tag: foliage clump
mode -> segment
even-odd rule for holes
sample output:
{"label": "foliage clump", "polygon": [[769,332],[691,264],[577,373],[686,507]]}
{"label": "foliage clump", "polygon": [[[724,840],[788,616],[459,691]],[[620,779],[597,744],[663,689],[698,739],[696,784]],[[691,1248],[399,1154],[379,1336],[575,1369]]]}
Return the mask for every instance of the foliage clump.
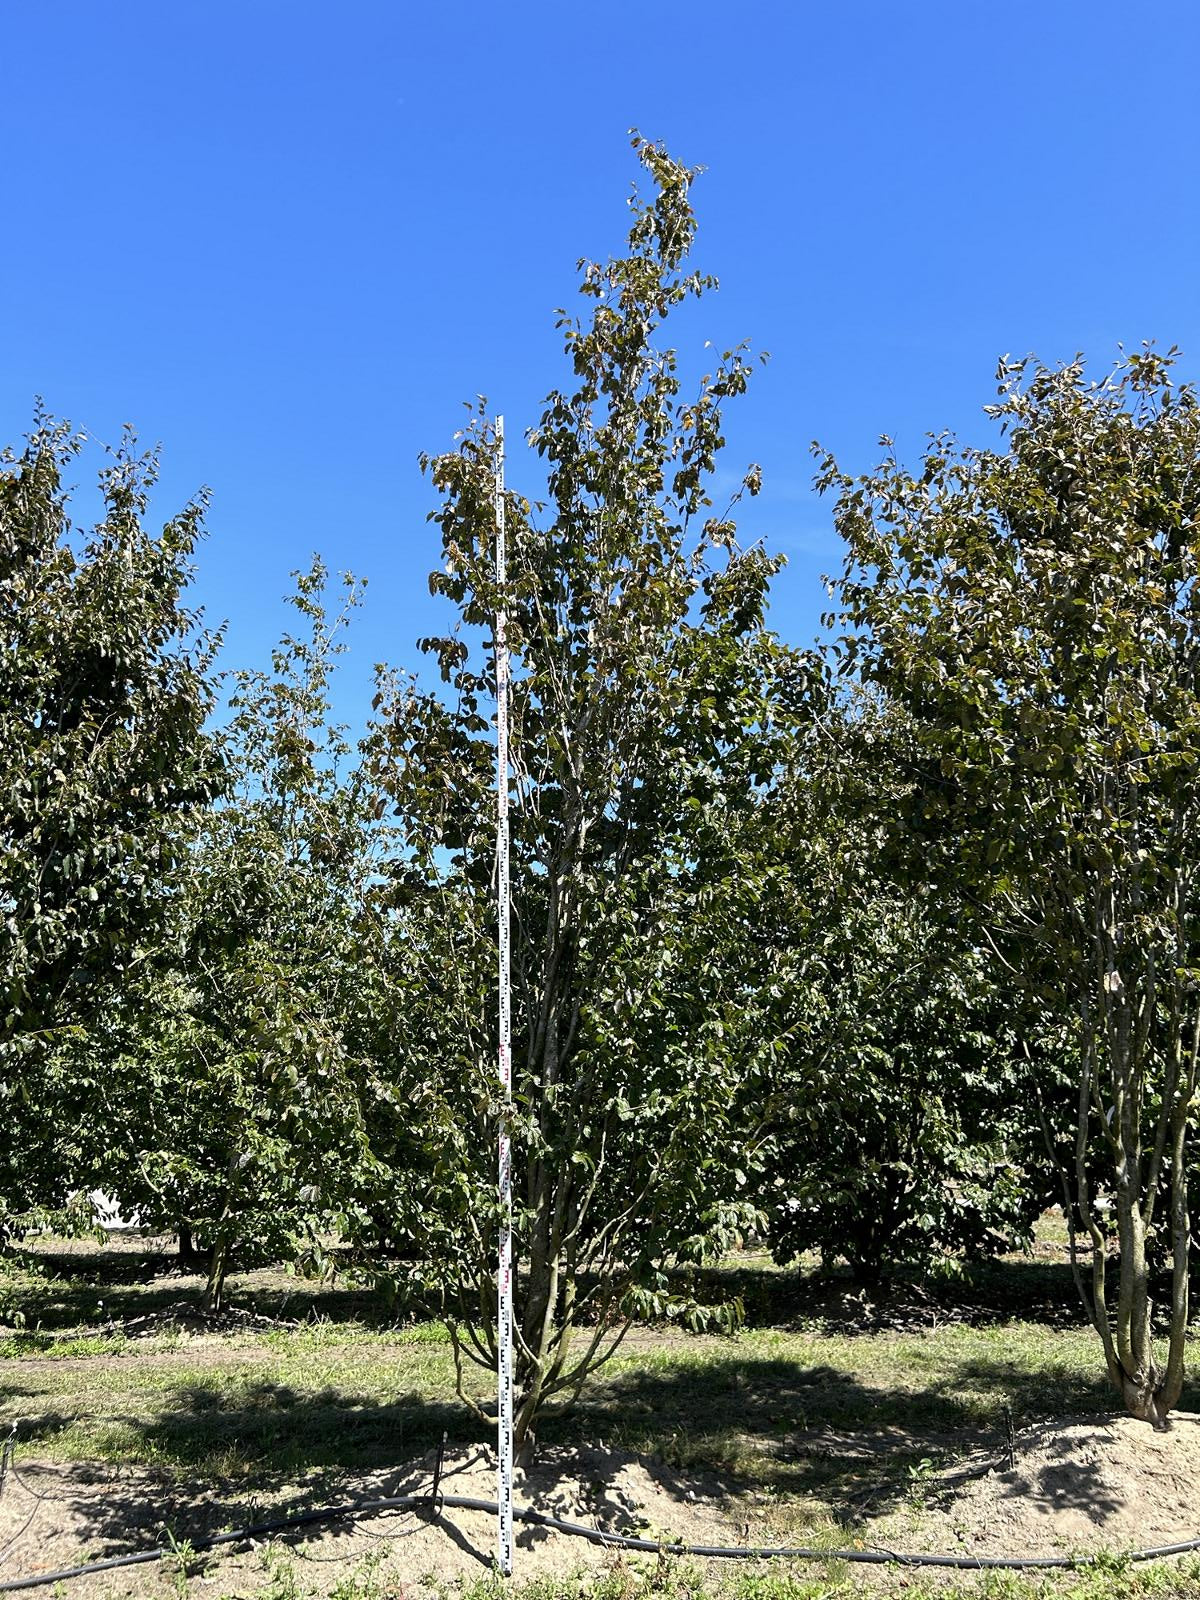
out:
{"label": "foliage clump", "polygon": [[205,507],[201,496],[154,533],[144,525],[157,462],[128,436],[99,476],[102,517],[88,533],[73,526],[64,475],[86,441],[40,412],[23,450],[0,452],[0,1240],[14,1217],[29,1217],[40,1205],[60,1209],[78,1167],[81,1104],[76,1085],[55,1055],[56,1047],[125,995],[162,937],[169,910],[162,886],[181,848],[178,820],[207,807],[223,787],[222,762],[205,725],[214,702],[210,670],[214,641],[201,635],[184,599]]}
{"label": "foliage clump", "polygon": [[[938,437],[914,471],[892,458],[858,481],[825,462],[821,482],[837,494],[836,521],[848,547],[840,593],[849,627],[842,645],[844,663],[904,706],[915,724],[914,783],[900,822],[926,845],[931,881],[953,882],[975,911],[974,926],[1013,985],[1039,988],[1054,1017],[1071,1017],[1077,1046],[1071,1219],[1091,1244],[1091,1285],[1085,1296],[1112,1382],[1133,1414],[1160,1424],[1178,1402],[1183,1380],[1189,1285],[1188,1148],[1200,1048],[1200,963],[1196,893],[1200,878],[1200,489],[1200,405],[1191,386],[1175,384],[1171,358],[1148,350],[1123,359],[1107,377],[1089,380],[1081,360],[1053,370],[1023,362],[1002,364],[999,402],[989,410],[1008,438],[1006,451],[971,449]],[[1161,1238],[1170,1257],[1165,1356],[1156,1348],[1152,1251]]]}
{"label": "foliage clump", "polygon": [[[675,353],[653,337],[669,313],[714,285],[686,264],[694,233],[690,172],[653,143],[635,141],[654,195],[634,196],[627,254],[582,270],[586,318],[561,317],[575,386],[552,394],[528,441],[546,466],[546,502],[506,496],[510,570],[502,591],[494,579],[496,437],[481,414],[452,453],[429,459],[445,562],[430,582],[460,613],[456,632],[424,644],[440,662],[444,692],[400,694],[377,729],[378,757],[404,847],[392,871],[411,923],[420,1052],[409,1064],[413,1093],[441,1143],[421,1204],[423,1253],[438,1264],[462,1350],[487,1365],[495,1363],[495,1124],[493,747],[485,718],[495,692],[492,621],[503,606],[512,650],[514,1093],[518,1278],[518,1438],[554,1395],[569,1394],[617,1345],[634,1314],[713,1316],[670,1285],[668,1266],[719,1254],[756,1218],[745,1184],[755,1147],[733,1115],[737,1086],[756,1066],[736,952],[755,900],[755,880],[729,842],[775,768],[781,728],[807,691],[809,670],[765,630],[766,586],[777,564],[756,548],[738,549],[730,508],[714,512],[711,495],[726,402],[743,393],[752,371],[744,349],[729,349],[686,395]],[[484,657],[471,647],[471,629],[483,630]]]}

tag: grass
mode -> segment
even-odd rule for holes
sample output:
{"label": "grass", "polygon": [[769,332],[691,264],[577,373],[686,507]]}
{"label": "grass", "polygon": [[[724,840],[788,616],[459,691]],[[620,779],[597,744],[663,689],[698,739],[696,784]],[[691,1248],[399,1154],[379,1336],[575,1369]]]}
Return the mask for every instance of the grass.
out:
{"label": "grass", "polygon": [[[710,1274],[710,1290],[743,1294],[751,1325],[732,1338],[639,1328],[571,1413],[542,1427],[545,1443],[599,1442],[662,1457],[669,1465],[708,1475],[752,1507],[754,1523],[772,1535],[825,1545],[845,1542],[864,1512],[915,1503],[934,1468],[968,1448],[1001,1449],[1006,1423],[1110,1408],[1093,1335],[1075,1315],[1060,1240],[1049,1238],[1030,1259],[990,1264],[955,1282],[901,1285],[892,1301],[917,1307],[891,1325],[843,1285],[781,1271],[764,1259],[741,1257]],[[232,1283],[231,1302],[256,1313],[309,1319],[297,1325],[215,1331],[161,1316],[195,1293],[200,1281],[179,1276],[169,1255],[152,1242],[126,1240],[103,1247],[50,1243],[5,1266],[0,1277],[0,1318],[20,1312],[24,1325],[0,1339],[0,1428],[17,1421],[23,1447],[42,1458],[151,1467],[172,1476],[277,1487],[303,1477],[314,1495],[346,1476],[428,1450],[446,1433],[453,1445],[483,1440],[488,1430],[453,1398],[453,1361],[444,1329],[432,1322],[396,1323],[395,1309],[353,1286],[306,1285],[275,1270],[241,1275]],[[862,1571],[836,1568],[790,1572],[759,1566],[706,1577],[673,1560],[662,1568],[623,1561],[592,1575],[516,1588],[523,1600],[640,1600],[640,1596],[792,1600],[863,1593]],[[871,1582],[871,1591],[1018,1600],[1200,1594],[1200,1565],[1088,1570],[1062,1576],[937,1577],[908,1569]],[[257,1590],[273,1600],[304,1600],[312,1588],[278,1551]],[[399,1592],[377,1561],[336,1600],[388,1600]],[[491,1580],[461,1590],[461,1600],[489,1600],[498,1592]],[[476,1374],[480,1399],[491,1393],[490,1374]]]}
{"label": "grass", "polygon": [[[445,1430],[455,1442],[481,1438],[481,1427],[453,1398],[453,1365],[448,1341],[436,1325],[385,1332],[354,1323],[221,1336],[174,1332],[160,1338],[72,1338],[47,1347],[41,1335],[15,1336],[0,1347],[4,1413],[42,1453],[62,1459],[98,1459],[207,1473],[258,1470],[288,1474],[310,1467],[369,1468],[434,1444]],[[674,1464],[752,1476],[793,1492],[809,1492],[817,1475],[831,1489],[838,1472],[780,1458],[780,1442],[821,1429],[894,1433],[898,1471],[921,1458],[931,1433],[1001,1439],[1005,1407],[1018,1419],[1098,1409],[1108,1404],[1087,1330],[1050,1334],[1037,1324],[1015,1323],[1002,1327],[950,1326],[934,1337],[886,1332],[864,1335],[754,1328],[732,1338],[653,1335],[613,1361],[569,1418],[547,1423],[542,1437],[559,1442],[582,1436],[664,1457]],[[480,1372],[477,1387],[482,1399],[490,1390],[489,1376]]]}
{"label": "grass", "polygon": [[[755,1566],[713,1576],[692,1562],[615,1558],[602,1570],[507,1583],[492,1573],[442,1592],[455,1600],[848,1600],[864,1592],[861,1579],[844,1566],[796,1571]],[[940,1576],[911,1569],[902,1576],[873,1581],[869,1592],[883,1600],[1059,1600],[1190,1600],[1200,1593],[1200,1563],[1184,1563],[1176,1567],[1126,1565],[1117,1561],[1099,1561],[1068,1575],[1030,1575],[1000,1572],[955,1577],[948,1583]],[[403,1578],[384,1559],[372,1558],[340,1581],[332,1600],[396,1600],[405,1593]],[[262,1556],[268,1579],[263,1600],[306,1600],[305,1576],[289,1553],[273,1547]]]}
{"label": "grass", "polygon": [[[0,1323],[19,1319],[24,1329],[50,1334],[103,1324],[164,1315],[195,1302],[204,1283],[204,1277],[179,1270],[174,1252],[161,1240],[115,1235],[100,1244],[89,1240],[42,1240],[3,1264],[0,1280]],[[252,1306],[256,1312],[274,1318],[375,1322],[394,1319],[396,1310],[369,1289],[344,1281],[333,1284],[303,1278],[275,1266],[231,1275],[228,1287],[232,1303]]]}
{"label": "grass", "polygon": [[448,1344],[421,1330],[417,1336],[385,1335],[357,1327],[317,1328],[252,1335],[171,1337],[114,1342],[101,1358],[56,1353],[46,1358],[13,1358],[0,1369],[7,1418],[20,1421],[20,1438],[37,1443],[39,1454],[55,1459],[95,1459],[206,1475],[257,1472],[274,1477],[316,1467],[360,1468],[385,1463],[408,1450],[424,1448],[447,1429],[454,1438],[475,1437],[467,1412],[449,1400],[454,1379]]}

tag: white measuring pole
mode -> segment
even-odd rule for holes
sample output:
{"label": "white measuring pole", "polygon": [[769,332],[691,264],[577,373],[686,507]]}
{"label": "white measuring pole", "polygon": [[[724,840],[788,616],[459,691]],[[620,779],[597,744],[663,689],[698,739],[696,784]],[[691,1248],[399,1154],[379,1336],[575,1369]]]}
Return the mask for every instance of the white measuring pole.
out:
{"label": "white measuring pole", "polygon": [[496,418],[496,577],[499,593],[495,623],[497,758],[497,853],[499,993],[499,1052],[500,1106],[498,1136],[498,1168],[500,1223],[497,1292],[498,1316],[498,1562],[501,1573],[509,1578],[513,1569],[512,1188],[510,1111],[511,1097],[510,894],[508,791],[509,775],[508,726],[509,696],[509,659],[503,591],[506,581],[504,478],[504,418]]}

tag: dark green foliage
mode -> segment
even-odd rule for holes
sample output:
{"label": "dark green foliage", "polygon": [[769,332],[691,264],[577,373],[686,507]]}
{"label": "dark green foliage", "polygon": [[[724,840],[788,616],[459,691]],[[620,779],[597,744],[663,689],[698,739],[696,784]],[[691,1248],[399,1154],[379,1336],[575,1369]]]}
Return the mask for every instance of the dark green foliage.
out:
{"label": "dark green foliage", "polygon": [[828,1263],[841,1256],[861,1283],[874,1284],[893,1266],[945,1264],[949,1255],[978,1256],[1026,1240],[1043,1199],[1025,1166],[1035,1125],[1027,1114],[1027,1067],[1019,1039],[1020,1018],[992,962],[955,915],[952,892],[931,895],[921,860],[909,857],[904,837],[888,837],[907,784],[904,775],[912,729],[897,711],[860,696],[846,705],[834,704],[803,732],[761,815],[762,852],[774,865],[754,930],[763,961],[755,980],[757,1024],[777,1040],[767,1086],[772,1141],[762,1189],[774,1252],[784,1262],[816,1248]]}
{"label": "dark green foliage", "polygon": [[1040,1205],[1020,1160],[1026,1145],[1019,1076],[1007,1051],[1011,1042],[989,1031],[991,994],[980,962],[949,940],[939,938],[903,903],[866,888],[866,902],[848,910],[841,923],[842,949],[825,952],[809,1019],[816,1037],[789,1055],[770,1172],[771,1239],[778,1259],[787,1260],[816,1247],[828,1263],[840,1256],[848,1260],[857,1281],[871,1286],[898,1263],[928,1267],[960,1254],[970,1259],[1027,1241]]}
{"label": "dark green foliage", "polygon": [[[995,416],[1009,436],[1005,452],[970,450],[938,438],[914,473],[893,460],[856,482],[826,463],[822,481],[838,493],[837,519],[849,550],[841,594],[850,628],[844,643],[846,665],[879,685],[911,714],[916,732],[912,788],[901,821],[923,841],[934,881],[952,882],[1011,981],[1033,985],[1056,1019],[1072,1014],[1076,1035],[1074,1215],[1092,1243],[1091,1315],[1103,1341],[1109,1374],[1133,1413],[1159,1423],[1178,1400],[1183,1373],[1188,1274],[1187,1149],[1200,1034],[1197,886],[1200,882],[1200,476],[1200,407],[1191,388],[1173,385],[1170,358],[1145,351],[1093,383],[1078,362],[1053,371],[1018,363],[1003,366]],[[1160,1237],[1171,1239],[1170,1339],[1165,1362],[1155,1349],[1149,1252]],[[1114,1234],[1120,1253],[1115,1303],[1109,1307],[1109,1253]]]}
{"label": "dark green foliage", "polygon": [[[502,599],[515,658],[512,717],[516,1155],[520,1276],[517,1431],[523,1435],[552,1395],[572,1392],[618,1342],[633,1313],[706,1315],[668,1287],[667,1263],[719,1252],[754,1215],[745,1184],[754,1144],[733,1116],[735,1086],[754,1064],[737,953],[756,896],[754,874],[731,847],[736,821],[774,769],[781,722],[805,696],[809,672],[764,630],[765,589],[776,564],[757,550],[738,551],[728,509],[715,515],[708,499],[727,400],[743,391],[751,371],[743,351],[729,350],[685,399],[674,353],[653,342],[660,321],[712,283],[684,265],[695,227],[689,197],[693,175],[654,145],[636,142],[655,194],[635,201],[627,255],[582,269],[587,319],[562,318],[575,387],[551,395],[529,441],[547,469],[545,506],[508,494],[509,581],[502,597],[494,581],[493,433],[480,416],[456,452],[430,461],[445,561],[430,585],[452,603],[464,628],[489,631]],[[425,643],[441,663],[445,694],[400,694],[377,734],[378,758],[406,847],[392,868],[397,898],[405,902],[414,971],[405,1084],[437,1147],[424,1206],[427,1245],[457,1316],[462,1348],[488,1365],[494,1360],[495,1185],[494,868],[493,664],[462,631]]]}
{"label": "dark green foliage", "polygon": [[155,535],[142,526],[156,463],[126,443],[100,475],[103,519],[86,535],[71,527],[63,474],[84,441],[40,415],[24,450],[0,455],[0,1233],[7,1213],[63,1203],[71,1185],[78,1127],[92,1109],[50,1057],[70,1029],[85,1027],[133,977],[161,932],[168,909],[160,886],[178,858],[179,817],[209,803],[223,782],[215,747],[202,729],[213,700],[207,677],[212,642],[195,640],[195,619],[182,604],[204,504],[196,500]]}

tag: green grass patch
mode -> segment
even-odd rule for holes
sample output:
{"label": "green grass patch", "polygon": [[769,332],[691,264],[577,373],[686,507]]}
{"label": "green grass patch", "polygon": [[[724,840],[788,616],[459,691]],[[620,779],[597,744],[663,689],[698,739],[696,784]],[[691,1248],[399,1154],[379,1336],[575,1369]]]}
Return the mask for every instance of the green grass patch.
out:
{"label": "green grass patch", "polygon": [[80,1335],[76,1337],[66,1337],[38,1332],[18,1332],[0,1339],[0,1361],[17,1360],[33,1355],[48,1359],[73,1359],[121,1354],[130,1348],[131,1342],[122,1333]]}
{"label": "green grass patch", "polygon": [[446,1431],[456,1440],[476,1437],[477,1425],[452,1397],[453,1375],[449,1346],[443,1339],[342,1329],[336,1341],[325,1327],[217,1339],[211,1336],[127,1342],[119,1352],[100,1359],[13,1361],[3,1370],[3,1419],[20,1423],[20,1437],[41,1455],[66,1460],[96,1459],[206,1475],[257,1472],[271,1477],[313,1467],[364,1468],[388,1463],[427,1447]]}
{"label": "green grass patch", "polygon": [[[659,1455],[674,1465],[729,1474],[803,1497],[864,1493],[873,1482],[901,1481],[936,1443],[1001,1441],[1006,1407],[1016,1421],[1102,1409],[1108,1405],[1091,1335],[1016,1323],[997,1327],[950,1326],[931,1334],[848,1335],[756,1329],[731,1338],[652,1335],[617,1358],[588,1388],[574,1413],[545,1423],[542,1438],[560,1443],[600,1437],[607,1444]],[[4,1420],[20,1420],[20,1436],[43,1453],[65,1459],[97,1458],[192,1472],[226,1471],[287,1473],[310,1467],[368,1468],[426,1449],[446,1432],[455,1443],[482,1438],[482,1426],[453,1398],[453,1362],[444,1329],[434,1324],[387,1332],[360,1326],[320,1324],[304,1328],[137,1340],[12,1338],[1,1373]],[[805,1451],[805,1436],[830,1430],[884,1440],[877,1461]],[[468,1369],[481,1399],[492,1391],[489,1373]]]}

